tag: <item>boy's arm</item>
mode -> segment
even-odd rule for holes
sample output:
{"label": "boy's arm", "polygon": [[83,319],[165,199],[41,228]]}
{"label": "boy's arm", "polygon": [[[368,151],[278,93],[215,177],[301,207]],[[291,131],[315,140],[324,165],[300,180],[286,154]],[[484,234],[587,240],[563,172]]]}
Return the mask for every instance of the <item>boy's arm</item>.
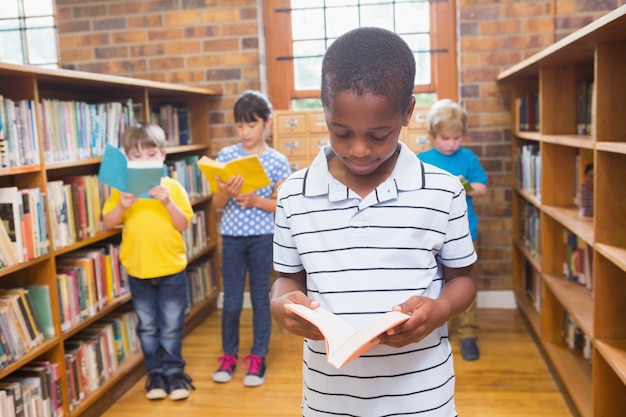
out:
{"label": "boy's arm", "polygon": [[184,212],[175,202],[171,196],[168,188],[162,185],[159,185],[152,188],[148,193],[148,195],[161,202],[167,211],[175,228],[181,232],[187,229],[189,223],[187,215]]}
{"label": "boy's arm", "polygon": [[294,274],[289,274],[281,273],[272,286],[270,306],[271,314],[281,327],[294,334],[314,340],[323,340],[323,336],[320,332],[318,328],[292,311],[286,308],[284,304],[291,303],[301,304],[313,309],[319,307],[319,302],[309,299],[306,295],[306,273],[304,270]]}
{"label": "boy's arm", "polygon": [[117,226],[121,221],[126,209],[130,207],[137,199],[134,195],[127,193],[120,193],[120,198],[118,203],[110,210],[104,214],[102,219],[103,223],[103,227],[106,229],[111,229]]}
{"label": "boy's arm", "polygon": [[472,189],[472,191],[468,192],[467,193],[468,196],[472,197],[476,197],[483,196],[487,194],[487,185],[483,183],[477,182],[473,182],[475,183],[471,183]]}

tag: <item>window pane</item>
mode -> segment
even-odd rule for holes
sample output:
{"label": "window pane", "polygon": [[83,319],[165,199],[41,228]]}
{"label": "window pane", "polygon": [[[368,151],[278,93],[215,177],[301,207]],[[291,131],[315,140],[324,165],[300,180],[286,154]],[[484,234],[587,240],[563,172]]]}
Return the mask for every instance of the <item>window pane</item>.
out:
{"label": "window pane", "polygon": [[[384,4],[378,5],[362,6],[360,10],[361,18],[361,26],[370,26],[382,28],[392,31],[394,31],[393,6],[392,4]],[[404,20],[410,20],[405,15]]]}
{"label": "window pane", "polygon": [[0,14],[0,18],[16,18],[20,16],[19,11],[18,4],[18,0],[1,0]]}
{"label": "window pane", "polygon": [[404,35],[402,36],[409,46],[415,53],[416,67],[416,85],[427,84],[431,83],[431,68],[430,41],[430,36],[426,34],[419,34],[417,35]]}
{"label": "window pane", "polygon": [[30,46],[28,51],[29,53],[29,63],[35,65],[57,63],[57,46],[55,40],[55,29],[49,27],[47,28],[33,29],[27,30],[27,42]]}
{"label": "window pane", "polygon": [[299,9],[315,7],[323,7],[324,5],[324,0],[291,0],[291,8],[294,9]]}
{"label": "window pane", "polygon": [[[29,16],[38,16],[53,15],[52,0],[23,0],[24,6],[24,15],[28,17]],[[1,0],[4,2],[7,0]]]}
{"label": "window pane", "polygon": [[320,88],[321,82],[321,68],[322,58],[325,51],[325,41],[304,41],[302,42],[294,42],[293,48],[294,56],[294,81],[296,90],[316,90]]}
{"label": "window pane", "polygon": [[292,11],[292,37],[294,41],[310,39],[323,39],[325,36],[324,14],[323,9],[312,9],[314,10]]}
{"label": "window pane", "polygon": [[326,30],[328,38],[335,38],[351,30],[359,27],[359,16],[355,7],[338,7],[336,8],[327,8],[326,13],[327,20],[326,22],[327,26]]}
{"label": "window pane", "polygon": [[[429,32],[430,28],[430,24],[429,3],[421,1],[420,2],[400,3],[396,4],[395,25],[395,29],[397,33],[413,33],[420,32],[422,33]],[[407,18],[408,15],[411,18]]]}
{"label": "window pane", "polygon": [[19,30],[13,31],[6,31],[2,30],[5,22],[0,22],[0,61],[17,64],[24,64],[24,57],[21,33]]}

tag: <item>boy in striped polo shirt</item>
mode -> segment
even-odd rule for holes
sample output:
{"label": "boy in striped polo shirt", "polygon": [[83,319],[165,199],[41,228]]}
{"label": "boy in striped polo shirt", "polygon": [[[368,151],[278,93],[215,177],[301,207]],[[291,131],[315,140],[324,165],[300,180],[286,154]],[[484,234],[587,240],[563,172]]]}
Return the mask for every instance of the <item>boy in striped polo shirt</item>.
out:
{"label": "boy in striped polo shirt", "polygon": [[[476,290],[470,271],[477,258],[469,231],[464,189],[458,179],[445,171],[421,162],[398,139],[402,126],[408,125],[414,106],[415,62],[413,52],[399,36],[387,30],[375,28],[358,28],[338,37],[328,49],[323,61],[321,95],[330,137],[330,146],[323,148],[310,167],[292,174],[279,189],[274,237],[274,267],[280,274],[272,289],[271,312],[279,324],[290,332],[304,337],[302,414],[307,417],[327,415],[457,417],[454,400],[454,369],[446,322],[464,311],[474,299]],[[318,329],[283,307],[288,303],[298,303],[313,308],[320,306],[346,319],[356,329],[391,309],[411,314],[409,320],[380,336],[379,343],[368,352],[337,370],[326,362],[324,339]]]}

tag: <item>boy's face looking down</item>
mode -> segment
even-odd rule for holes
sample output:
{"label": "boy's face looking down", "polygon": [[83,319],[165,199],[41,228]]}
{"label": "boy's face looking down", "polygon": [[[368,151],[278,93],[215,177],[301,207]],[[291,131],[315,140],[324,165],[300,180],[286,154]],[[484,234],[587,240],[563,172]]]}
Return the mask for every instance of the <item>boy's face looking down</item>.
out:
{"label": "boy's face looking down", "polygon": [[346,90],[334,95],[324,109],[329,132],[330,144],[338,159],[346,168],[346,175],[368,176],[383,173],[389,174],[393,168],[396,158],[392,158],[396,153],[400,131],[402,127],[408,125],[414,106],[414,100],[405,113],[398,112],[396,104],[389,101],[386,97],[367,93],[358,95],[350,90]]}
{"label": "boy's face looking down", "polygon": [[443,128],[438,131],[434,138],[434,147],[438,152],[447,156],[453,155],[460,148],[462,143],[463,135],[462,129],[454,126],[447,128]]}

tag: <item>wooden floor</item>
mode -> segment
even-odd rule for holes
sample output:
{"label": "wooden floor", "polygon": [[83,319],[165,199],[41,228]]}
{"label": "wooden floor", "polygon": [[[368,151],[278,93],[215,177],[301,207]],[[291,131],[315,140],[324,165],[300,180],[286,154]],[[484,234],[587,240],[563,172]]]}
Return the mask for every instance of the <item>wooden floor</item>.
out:
{"label": "wooden floor", "polygon": [[[229,384],[215,384],[210,377],[218,365],[217,358],[221,355],[220,334],[220,313],[219,309],[184,340],[183,355],[187,362],[186,372],[193,378],[196,389],[187,400],[176,402],[165,400],[153,402],[145,400],[144,377],[102,416],[109,417],[149,416],[154,417],[199,417],[212,416],[247,417],[254,416],[265,417],[300,416],[302,340],[274,326],[270,353],[267,358],[268,374],[265,385],[255,388],[245,388],[242,384],[245,369],[239,368]],[[462,360],[457,343],[453,342],[457,380],[456,400],[459,417],[573,417],[550,374],[518,311],[514,310],[493,310],[479,309],[481,359],[472,363]],[[251,313],[247,309],[242,320],[242,337],[240,358],[248,354],[251,344]]]}

